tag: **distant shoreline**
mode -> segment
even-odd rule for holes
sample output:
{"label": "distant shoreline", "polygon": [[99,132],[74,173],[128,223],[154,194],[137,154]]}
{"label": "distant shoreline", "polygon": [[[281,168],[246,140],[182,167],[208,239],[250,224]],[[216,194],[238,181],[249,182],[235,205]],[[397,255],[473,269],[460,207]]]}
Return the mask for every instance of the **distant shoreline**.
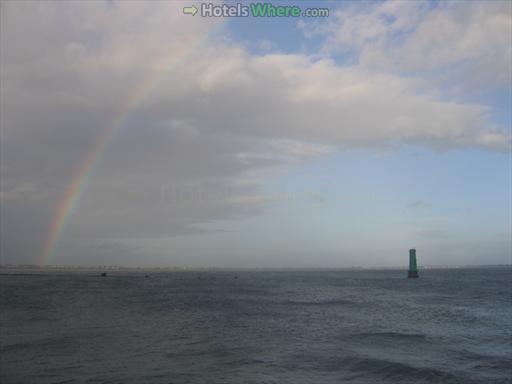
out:
{"label": "distant shoreline", "polygon": [[[218,272],[308,272],[361,271],[407,270],[409,266],[391,266],[387,267],[383,266],[378,267],[296,267],[298,268],[282,267],[226,268],[218,267],[132,267],[110,266],[47,266],[25,265],[0,265],[0,274],[8,274],[16,271],[31,272],[88,272],[102,271],[119,272]],[[436,265],[430,266],[419,266],[419,270],[424,270],[467,269],[512,269],[512,264],[494,264],[492,265],[454,265],[440,266]]]}

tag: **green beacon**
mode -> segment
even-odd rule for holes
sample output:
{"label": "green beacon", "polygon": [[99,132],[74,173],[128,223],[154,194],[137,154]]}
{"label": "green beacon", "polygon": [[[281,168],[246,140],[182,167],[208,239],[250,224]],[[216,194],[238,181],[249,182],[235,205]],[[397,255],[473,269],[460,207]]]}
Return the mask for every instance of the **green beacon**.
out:
{"label": "green beacon", "polygon": [[418,278],[417,264],[416,257],[416,250],[414,249],[410,249],[409,252],[409,265],[408,278]]}

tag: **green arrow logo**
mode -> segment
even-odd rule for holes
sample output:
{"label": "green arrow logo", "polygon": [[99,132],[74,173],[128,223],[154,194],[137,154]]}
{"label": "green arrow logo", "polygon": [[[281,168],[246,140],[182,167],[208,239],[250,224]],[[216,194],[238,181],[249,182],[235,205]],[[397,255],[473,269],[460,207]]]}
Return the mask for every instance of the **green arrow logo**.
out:
{"label": "green arrow logo", "polygon": [[189,7],[185,7],[183,8],[183,12],[184,14],[188,14],[195,15],[197,13],[198,9],[193,5]]}

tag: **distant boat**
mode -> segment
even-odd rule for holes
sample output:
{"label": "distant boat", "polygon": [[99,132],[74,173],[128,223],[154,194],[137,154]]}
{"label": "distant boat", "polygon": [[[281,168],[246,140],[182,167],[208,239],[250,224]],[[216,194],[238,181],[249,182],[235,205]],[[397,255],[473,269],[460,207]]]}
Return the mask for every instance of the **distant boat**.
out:
{"label": "distant boat", "polygon": [[106,272],[102,272],[100,276],[102,277],[106,277],[107,275],[107,273]]}

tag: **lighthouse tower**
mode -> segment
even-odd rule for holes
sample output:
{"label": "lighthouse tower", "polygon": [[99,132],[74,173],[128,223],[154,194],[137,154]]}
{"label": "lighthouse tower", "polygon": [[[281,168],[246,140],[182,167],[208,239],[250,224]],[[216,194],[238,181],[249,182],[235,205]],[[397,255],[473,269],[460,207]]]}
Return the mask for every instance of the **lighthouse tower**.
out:
{"label": "lighthouse tower", "polygon": [[417,264],[416,257],[416,250],[414,249],[410,249],[409,252],[409,265],[408,278],[418,278]]}

